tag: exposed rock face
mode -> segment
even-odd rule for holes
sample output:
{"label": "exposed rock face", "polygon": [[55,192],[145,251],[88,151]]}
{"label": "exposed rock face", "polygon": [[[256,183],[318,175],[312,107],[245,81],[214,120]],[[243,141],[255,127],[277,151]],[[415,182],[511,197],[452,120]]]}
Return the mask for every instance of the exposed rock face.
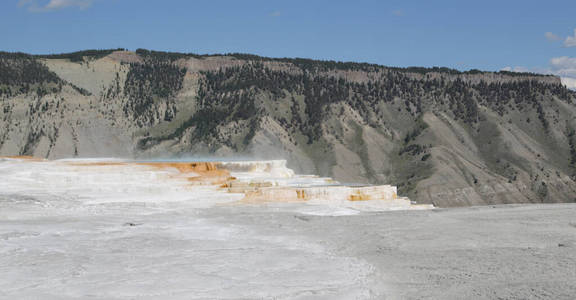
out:
{"label": "exposed rock face", "polygon": [[47,158],[112,156],[116,157],[157,158],[200,156],[249,157],[267,159],[286,158],[289,167],[298,172],[332,177],[343,182],[390,184],[398,186],[399,193],[419,202],[447,206],[532,202],[573,202],[576,189],[576,119],[575,93],[563,87],[558,77],[504,72],[496,73],[473,71],[463,73],[443,68],[414,68],[402,69],[364,64],[326,62],[298,59],[269,59],[250,55],[202,56],[140,50],[136,52],[122,51],[39,57],[3,53],[0,59],[0,155],[30,155]]}

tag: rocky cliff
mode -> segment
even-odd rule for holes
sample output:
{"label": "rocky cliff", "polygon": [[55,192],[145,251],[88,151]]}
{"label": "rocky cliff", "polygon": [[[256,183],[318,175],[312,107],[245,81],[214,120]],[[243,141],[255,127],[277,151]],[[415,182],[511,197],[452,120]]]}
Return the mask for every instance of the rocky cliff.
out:
{"label": "rocky cliff", "polygon": [[464,72],[443,68],[395,68],[376,65],[295,59],[274,59],[242,54],[218,55],[197,55],[139,50],[132,52],[119,49],[41,56],[0,52],[0,155],[31,155],[48,158],[110,156],[132,158],[165,158],[201,156],[251,157],[265,159],[287,158],[290,167],[301,173],[309,173],[332,177],[344,182],[397,184],[400,194],[422,203],[450,206],[530,202],[572,202],[576,200],[576,94],[563,86],[557,77],[524,73],[468,71]]}

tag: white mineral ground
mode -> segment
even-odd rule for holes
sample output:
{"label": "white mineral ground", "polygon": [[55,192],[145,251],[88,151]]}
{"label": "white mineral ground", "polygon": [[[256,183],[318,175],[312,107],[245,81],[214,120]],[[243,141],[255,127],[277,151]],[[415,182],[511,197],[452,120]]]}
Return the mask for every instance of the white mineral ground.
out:
{"label": "white mineral ground", "polygon": [[[325,202],[275,202],[243,203],[244,194],[230,193],[216,185],[193,185],[176,170],[132,164],[87,164],[95,161],[37,161],[14,159],[0,159],[0,298],[7,299],[420,299],[574,299],[576,292],[576,204],[498,206],[449,209],[380,211],[378,205],[360,206],[348,205],[347,201]],[[320,186],[330,182],[321,178],[302,176],[291,177],[286,171],[258,169],[247,172],[237,165],[239,171],[231,173],[241,181],[270,176],[287,186]]]}

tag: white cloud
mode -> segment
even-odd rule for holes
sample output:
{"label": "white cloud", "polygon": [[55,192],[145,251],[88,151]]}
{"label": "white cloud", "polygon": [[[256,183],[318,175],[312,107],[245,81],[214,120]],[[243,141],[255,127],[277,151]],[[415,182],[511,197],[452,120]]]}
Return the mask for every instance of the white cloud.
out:
{"label": "white cloud", "polygon": [[513,67],[509,66],[501,69],[502,71],[521,72],[528,72],[546,74],[550,74],[555,75],[560,77],[563,84],[571,89],[576,89],[576,57],[561,56],[563,57],[555,57],[549,60],[549,68],[528,68],[519,66]]}
{"label": "white cloud", "polygon": [[93,0],[49,0],[48,2],[44,1],[36,0],[19,0],[18,5],[27,7],[29,11],[38,12],[45,12],[58,10],[71,7],[76,7],[82,9],[86,9],[92,5]]}
{"label": "white cloud", "polygon": [[550,60],[550,66],[551,68],[550,73],[561,77],[562,83],[567,87],[571,89],[576,89],[576,57],[561,56],[563,57],[555,57]]}
{"label": "white cloud", "polygon": [[[574,29],[574,35],[572,36],[568,36],[564,39],[563,44],[566,47],[576,47],[576,29]],[[562,39],[563,38],[551,32],[545,32],[544,36],[548,41],[553,42],[561,41]]]}
{"label": "white cloud", "polygon": [[576,78],[576,57],[562,56],[564,57],[555,57],[550,60],[551,72],[554,74],[562,76],[567,76],[571,77]]}
{"label": "white cloud", "polygon": [[567,47],[576,47],[576,29],[574,29],[574,36],[570,36],[566,37],[565,41],[564,42],[564,46]]}
{"label": "white cloud", "polygon": [[273,17],[277,17],[281,16],[281,11],[274,11],[270,13],[269,16]]}
{"label": "white cloud", "polygon": [[561,37],[551,32],[547,32],[546,31],[545,36],[548,41],[552,41],[552,42],[561,40]]}
{"label": "white cloud", "polygon": [[90,0],[50,0],[50,1],[45,7],[45,8],[50,9],[58,9],[75,6],[82,8],[86,8],[90,6],[93,2]]}
{"label": "white cloud", "polygon": [[512,67],[508,66],[503,68],[502,67],[501,71],[518,72],[535,72],[532,70],[524,67],[518,66]]}
{"label": "white cloud", "polygon": [[568,88],[571,89],[576,90],[576,78],[562,77],[561,76],[561,80],[564,85]]}

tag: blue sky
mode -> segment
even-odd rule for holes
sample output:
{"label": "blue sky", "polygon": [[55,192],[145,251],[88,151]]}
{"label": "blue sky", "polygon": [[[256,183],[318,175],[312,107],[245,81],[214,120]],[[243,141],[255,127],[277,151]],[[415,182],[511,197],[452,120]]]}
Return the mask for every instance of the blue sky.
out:
{"label": "blue sky", "polygon": [[460,69],[509,70],[548,72],[576,78],[576,1],[463,1],[388,1],[358,0],[354,1],[296,0],[285,1],[265,0],[214,0],[210,1],[178,0],[3,0],[0,4],[0,50],[34,53],[59,53],[84,49],[124,47],[130,49],[143,48],[171,51],[202,53],[244,52],[274,57],[304,57],[335,60],[368,62],[394,66],[443,66]]}

